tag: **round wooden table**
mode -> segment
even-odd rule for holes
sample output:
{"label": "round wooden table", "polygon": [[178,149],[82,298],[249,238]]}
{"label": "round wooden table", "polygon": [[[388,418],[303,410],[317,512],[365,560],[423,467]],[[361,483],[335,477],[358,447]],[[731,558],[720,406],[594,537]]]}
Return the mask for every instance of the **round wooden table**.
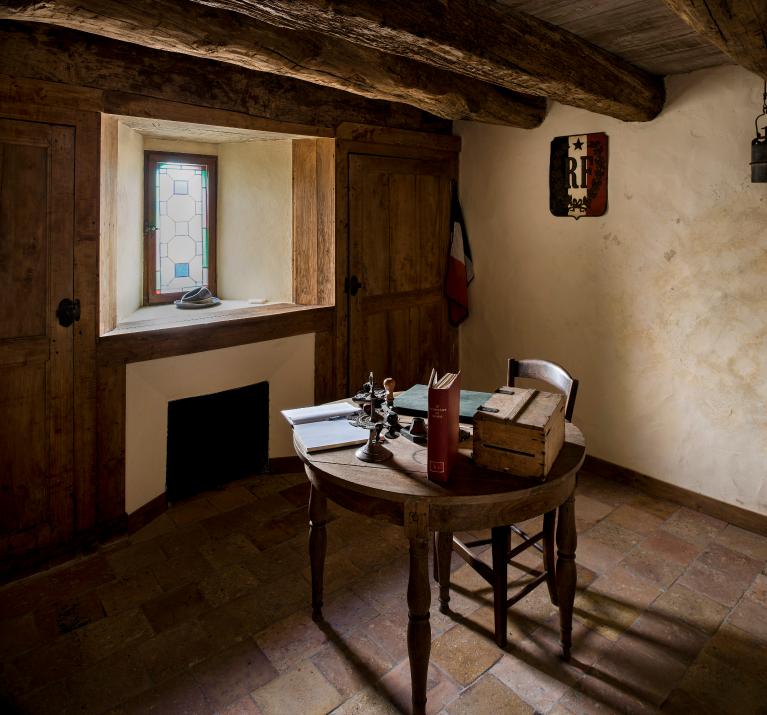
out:
{"label": "round wooden table", "polygon": [[558,509],[556,582],[560,613],[561,640],[565,657],[569,657],[576,578],[575,556],[576,540],[574,513],[574,494],[577,472],[585,459],[584,435],[569,422],[566,426],[565,444],[545,481],[516,477],[478,467],[471,459],[471,439],[460,444],[458,458],[447,485],[427,481],[426,448],[401,437],[385,442],[394,455],[389,461],[378,464],[361,462],[354,457],[355,447],[309,454],[294,436],[295,451],[303,462],[311,487],[309,510],[313,618],[322,619],[323,577],[326,548],[327,498],[349,510],[402,526],[409,541],[410,565],[407,598],[409,614],[407,637],[411,673],[413,713],[423,713],[425,709],[427,673],[431,642],[429,615],[431,597],[428,573],[429,532],[453,532],[484,529],[512,524]]}

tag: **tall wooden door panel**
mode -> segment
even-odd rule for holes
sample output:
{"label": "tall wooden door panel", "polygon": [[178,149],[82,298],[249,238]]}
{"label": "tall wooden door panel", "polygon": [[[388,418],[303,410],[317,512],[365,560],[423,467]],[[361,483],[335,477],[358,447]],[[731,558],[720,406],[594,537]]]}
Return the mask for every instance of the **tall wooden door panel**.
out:
{"label": "tall wooden door panel", "polygon": [[55,313],[60,299],[73,297],[74,128],[31,122],[0,119],[0,284],[4,289],[0,307],[0,511],[0,565],[12,556],[69,539],[73,529],[73,330],[60,326]]}
{"label": "tall wooden door panel", "polygon": [[449,238],[451,161],[396,158],[352,154],[349,158],[349,274],[351,278],[349,303],[349,386],[353,391],[364,381],[372,369],[380,379],[391,374],[402,388],[426,380],[433,366],[440,372],[457,367],[456,331],[449,326],[443,290]]}

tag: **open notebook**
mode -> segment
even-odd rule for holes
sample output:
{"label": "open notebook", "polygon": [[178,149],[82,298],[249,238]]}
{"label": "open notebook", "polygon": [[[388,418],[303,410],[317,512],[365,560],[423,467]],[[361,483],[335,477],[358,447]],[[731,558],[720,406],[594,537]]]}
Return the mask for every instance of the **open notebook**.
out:
{"label": "open notebook", "polygon": [[337,402],[328,404],[281,411],[284,417],[293,427],[294,432],[308,453],[362,444],[367,441],[369,434],[368,430],[350,425],[346,418],[361,411],[358,407],[345,402]]}
{"label": "open notebook", "polygon": [[294,427],[294,432],[299,438],[308,453],[355,445],[364,444],[368,439],[369,431],[352,425],[345,419],[335,419],[323,421],[299,424]]}

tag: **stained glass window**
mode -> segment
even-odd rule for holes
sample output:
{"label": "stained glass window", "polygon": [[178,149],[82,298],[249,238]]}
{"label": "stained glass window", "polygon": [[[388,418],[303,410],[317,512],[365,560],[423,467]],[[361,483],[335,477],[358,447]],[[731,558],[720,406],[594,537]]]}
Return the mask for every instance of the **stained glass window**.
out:
{"label": "stained glass window", "polygon": [[215,239],[216,157],[195,155],[146,152],[146,209],[147,219],[145,249],[145,303],[169,302],[195,287],[208,286],[215,294]]}

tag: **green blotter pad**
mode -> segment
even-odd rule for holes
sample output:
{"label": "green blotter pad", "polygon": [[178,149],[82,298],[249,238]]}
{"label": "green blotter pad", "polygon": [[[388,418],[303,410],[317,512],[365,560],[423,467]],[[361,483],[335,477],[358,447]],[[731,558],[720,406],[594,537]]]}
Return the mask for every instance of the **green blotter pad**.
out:
{"label": "green blotter pad", "polygon": [[[417,384],[394,398],[394,410],[401,415],[427,417],[428,401],[428,386],[421,384]],[[474,415],[480,406],[491,397],[492,393],[464,390],[460,390],[460,407],[459,422],[472,423]]]}

